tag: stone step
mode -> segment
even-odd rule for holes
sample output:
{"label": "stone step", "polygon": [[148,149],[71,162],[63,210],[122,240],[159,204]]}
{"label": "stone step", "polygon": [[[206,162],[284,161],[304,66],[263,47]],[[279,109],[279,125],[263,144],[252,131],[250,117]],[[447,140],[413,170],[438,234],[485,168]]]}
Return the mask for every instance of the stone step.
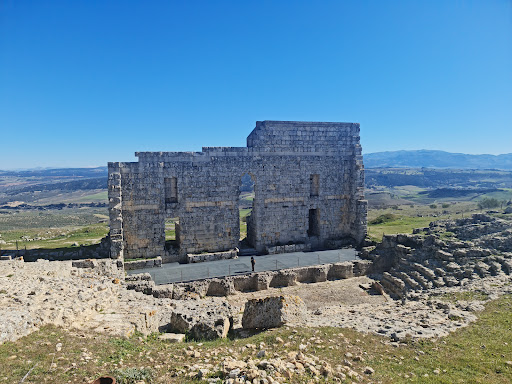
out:
{"label": "stone step", "polygon": [[412,269],[411,262],[408,260],[404,259],[400,259],[398,263],[395,268],[395,270],[402,271],[407,271],[411,269]]}
{"label": "stone step", "polygon": [[408,274],[404,272],[397,272],[397,276],[406,283],[406,288],[413,290],[416,290],[421,288],[420,286],[414,279],[410,278]]}
{"label": "stone step", "polygon": [[479,262],[477,262],[474,267],[474,271],[482,278],[483,278],[490,275],[491,274],[490,270],[490,266],[485,263],[481,261]]}
{"label": "stone step", "polygon": [[498,260],[501,264],[502,266],[502,270],[508,275],[510,275],[512,272],[512,260],[503,258]]}
{"label": "stone step", "polygon": [[382,286],[390,292],[390,293],[395,294],[401,297],[402,297],[405,291],[405,284],[403,281],[387,272],[384,272],[381,281]]}
{"label": "stone step", "polygon": [[432,280],[433,285],[438,288],[446,285],[443,278],[441,277],[437,277],[436,279]]}
{"label": "stone step", "polygon": [[496,260],[492,260],[487,263],[489,266],[490,267],[489,270],[492,276],[496,276],[504,272],[502,269],[502,264],[500,263]]}
{"label": "stone step", "polygon": [[460,280],[451,275],[447,275],[443,277],[443,279],[447,287],[457,286],[460,285]]}
{"label": "stone step", "polygon": [[408,275],[418,283],[423,289],[427,289],[432,287],[432,283],[429,284],[429,281],[422,276],[418,271],[414,270],[408,273]]}
{"label": "stone step", "polygon": [[427,280],[433,280],[437,278],[435,272],[431,269],[425,266],[418,263],[412,263],[411,266],[418,272]]}
{"label": "stone step", "polygon": [[241,256],[254,256],[259,255],[259,253],[256,249],[252,248],[243,248],[238,251],[238,255]]}

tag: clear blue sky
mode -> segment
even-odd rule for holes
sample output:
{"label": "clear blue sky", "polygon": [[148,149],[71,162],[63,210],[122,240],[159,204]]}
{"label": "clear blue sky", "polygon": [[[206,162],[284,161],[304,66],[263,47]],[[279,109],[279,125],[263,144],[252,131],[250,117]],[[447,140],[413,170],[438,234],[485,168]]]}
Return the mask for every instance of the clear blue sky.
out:
{"label": "clear blue sky", "polygon": [[363,152],[409,149],[438,149],[454,152],[499,154],[512,152],[512,4],[511,0],[337,1],[218,1],[0,0],[0,169],[105,165],[109,161],[135,161],[134,151],[197,151],[203,146],[242,146],[257,120],[290,120],[360,122]]}

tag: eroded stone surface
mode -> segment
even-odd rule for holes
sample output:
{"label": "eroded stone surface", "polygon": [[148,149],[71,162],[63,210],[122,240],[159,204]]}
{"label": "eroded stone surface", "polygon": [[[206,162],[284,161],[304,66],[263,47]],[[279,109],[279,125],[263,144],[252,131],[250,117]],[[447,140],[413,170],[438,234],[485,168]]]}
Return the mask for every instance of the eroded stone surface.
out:
{"label": "eroded stone surface", "polygon": [[262,299],[256,299],[248,300],[245,306],[242,322],[243,329],[258,329],[274,328],[282,326],[286,324],[295,324],[304,322],[306,317],[307,309],[305,304],[300,297],[296,296],[285,295],[283,296],[272,296]]}
{"label": "eroded stone surface", "polygon": [[172,331],[182,333],[186,333],[196,340],[200,340],[204,339],[209,340],[226,337],[233,323],[233,309],[225,300],[214,298],[199,300],[181,300],[173,302],[173,310],[167,324],[163,326]]}

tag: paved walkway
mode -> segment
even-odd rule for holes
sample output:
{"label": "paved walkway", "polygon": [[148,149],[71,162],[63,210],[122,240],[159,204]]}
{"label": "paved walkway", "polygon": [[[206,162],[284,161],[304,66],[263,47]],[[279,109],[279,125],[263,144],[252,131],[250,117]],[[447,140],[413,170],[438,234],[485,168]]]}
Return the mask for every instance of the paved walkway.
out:
{"label": "paved walkway", "polygon": [[[241,256],[236,259],[232,259],[189,264],[169,263],[157,268],[150,268],[127,271],[128,274],[142,273],[146,272],[150,274],[156,285],[177,282],[199,280],[212,277],[222,277],[232,275],[239,275],[251,273],[251,267],[250,256]],[[254,256],[255,260],[255,271],[258,272],[284,269],[305,266],[317,265],[357,259],[357,254],[355,249],[350,248],[348,249],[334,250],[311,252],[300,252],[260,256]]]}

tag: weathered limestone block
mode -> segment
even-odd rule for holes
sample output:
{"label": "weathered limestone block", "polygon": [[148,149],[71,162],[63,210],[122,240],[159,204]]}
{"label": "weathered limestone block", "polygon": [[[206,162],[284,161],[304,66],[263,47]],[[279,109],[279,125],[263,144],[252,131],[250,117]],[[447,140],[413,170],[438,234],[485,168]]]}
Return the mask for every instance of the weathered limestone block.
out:
{"label": "weathered limestone block", "polygon": [[238,258],[238,249],[234,249],[229,251],[219,252],[208,253],[192,254],[187,254],[187,262],[192,263],[212,261],[229,259]]}
{"label": "weathered limestone block", "polygon": [[231,279],[233,279],[233,288],[235,291],[242,292],[254,291],[258,290],[257,288],[257,284],[258,274],[252,273],[254,274],[249,275],[235,276]]}
{"label": "weathered limestone block", "polygon": [[269,288],[274,273],[270,272],[265,272],[267,273],[261,273],[257,274],[256,281],[256,286],[255,288],[257,291],[266,290]]}
{"label": "weathered limestone block", "polygon": [[206,299],[204,300],[182,301],[174,302],[175,307],[172,312],[171,317],[166,327],[168,330],[180,333],[187,333],[193,338],[197,340],[212,340],[218,338],[225,338],[233,323],[233,309],[226,301],[215,299]]}
{"label": "weathered limestone block", "polygon": [[138,274],[134,274],[126,276],[125,279],[126,282],[147,281],[152,280],[151,275],[148,273],[140,273]]}
{"label": "weathered limestone block", "polygon": [[210,282],[212,280],[200,280],[184,283],[175,283],[173,287],[173,299],[177,299],[179,300],[193,297],[197,296],[198,297],[205,297],[208,291]]}
{"label": "weathered limestone block", "polygon": [[146,268],[161,267],[162,263],[162,258],[160,257],[156,257],[158,258],[133,261],[126,261],[124,262],[124,266],[125,270],[133,270]]}
{"label": "weathered limestone block", "polygon": [[297,284],[297,273],[292,270],[282,270],[280,271],[279,271],[275,274],[270,282],[269,286],[272,287],[280,287],[293,286]]}
{"label": "weathered limestone block", "polygon": [[173,294],[174,284],[163,284],[165,285],[160,285],[153,287],[152,294],[155,298],[172,298]]}
{"label": "weathered limestone block", "polygon": [[332,264],[329,270],[328,277],[329,280],[342,279],[346,279],[354,276],[354,272],[353,271],[354,265],[352,262],[348,261],[346,262],[341,262]]}
{"label": "weathered limestone block", "polygon": [[284,295],[283,296],[269,297],[262,299],[256,299],[250,300],[245,304],[245,308],[242,320],[242,326],[246,329],[262,329],[279,327],[291,323],[299,323],[304,321],[307,311],[306,306],[300,297],[296,296]]}
{"label": "weathered limestone block", "polygon": [[363,276],[369,274],[373,265],[372,261],[366,260],[356,260],[352,262],[353,266],[354,276]]}
{"label": "weathered limestone block", "polygon": [[327,277],[329,269],[330,269],[330,265],[320,265],[322,266],[317,266],[309,267],[310,271],[311,281],[315,283],[318,282],[322,282],[327,281]]}
{"label": "weathered limestone block", "polygon": [[141,292],[148,295],[152,295],[153,289],[155,286],[154,282],[151,280],[142,280],[138,281],[132,281],[126,282],[126,288],[129,290],[134,290],[138,292]]}
{"label": "weathered limestone block", "polygon": [[160,321],[158,310],[155,308],[144,308],[142,309],[138,308],[139,316],[133,316],[131,320],[135,322],[134,324],[137,330],[143,334],[148,335],[159,331]]}
{"label": "weathered limestone block", "polygon": [[169,333],[164,333],[160,335],[159,334],[158,338],[163,341],[170,343],[180,343],[184,341],[186,336],[185,334]]}
{"label": "weathered limestone block", "polygon": [[206,293],[207,296],[226,296],[234,294],[235,290],[234,283],[234,278],[225,277],[227,278],[214,279],[210,279],[208,289]]}

